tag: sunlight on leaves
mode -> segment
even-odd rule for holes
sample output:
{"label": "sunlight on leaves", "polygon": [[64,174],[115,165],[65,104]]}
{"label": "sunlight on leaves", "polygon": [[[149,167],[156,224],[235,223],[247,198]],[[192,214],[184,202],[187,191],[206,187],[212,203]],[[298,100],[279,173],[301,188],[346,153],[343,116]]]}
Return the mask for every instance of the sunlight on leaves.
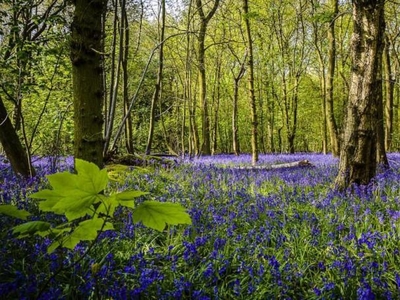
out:
{"label": "sunlight on leaves", "polygon": [[191,219],[189,215],[186,211],[184,207],[177,203],[173,203],[152,201],[145,201],[134,210],[133,214],[133,218],[134,222],[141,222],[147,227],[155,229],[162,232],[167,224],[171,225],[184,224],[191,224]]}

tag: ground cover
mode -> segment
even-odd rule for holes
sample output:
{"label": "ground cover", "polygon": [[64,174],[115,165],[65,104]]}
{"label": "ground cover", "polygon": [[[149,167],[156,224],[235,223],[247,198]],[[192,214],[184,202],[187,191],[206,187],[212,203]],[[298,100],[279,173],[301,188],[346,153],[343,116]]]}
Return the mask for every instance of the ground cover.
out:
{"label": "ground cover", "polygon": [[[251,157],[246,155],[237,157],[229,155],[188,159],[171,168],[135,168],[118,176],[117,181],[110,185],[109,190],[137,189],[151,193],[138,201],[150,199],[178,202],[187,207],[194,223],[190,226],[172,226],[162,233],[133,224],[131,214],[125,209],[118,210],[115,217],[117,231],[103,233],[97,247],[78,264],[66,269],[51,280],[51,284],[42,295],[42,299],[102,299],[277,299],[398,299],[400,295],[399,231],[400,221],[400,154],[390,154],[391,170],[382,171],[370,186],[353,188],[353,193],[339,193],[331,188],[337,169],[337,160],[328,155],[312,154],[291,155],[260,155],[260,164],[268,165],[307,159],[315,166],[277,169],[239,169],[232,166],[250,165]],[[78,259],[86,249],[86,243],[79,244],[73,251],[61,250],[49,255],[45,252],[50,240],[34,237],[18,240],[7,230],[19,221],[0,215],[1,236],[0,255],[0,299],[29,299],[34,297],[52,273]],[[38,177],[28,180],[18,180],[11,174],[8,163],[0,158],[0,203],[12,203],[36,213],[33,218],[58,218],[52,215],[40,215],[35,203],[28,196],[47,185],[43,175],[71,167],[71,158],[56,162],[47,158],[35,161]]]}

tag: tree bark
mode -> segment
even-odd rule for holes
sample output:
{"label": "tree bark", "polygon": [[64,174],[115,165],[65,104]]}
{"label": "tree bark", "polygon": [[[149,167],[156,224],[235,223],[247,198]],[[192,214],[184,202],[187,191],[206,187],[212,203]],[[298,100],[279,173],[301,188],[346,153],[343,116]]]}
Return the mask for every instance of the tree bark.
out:
{"label": "tree bark", "polygon": [[10,162],[12,168],[15,173],[24,176],[24,177],[35,176],[35,170],[33,169],[19,138],[14,128],[1,98],[0,99],[0,141],[4,149],[6,155]]}
{"label": "tree bark", "polygon": [[381,86],[381,62],[383,47],[384,25],[384,0],[367,1],[363,0],[353,0],[353,32],[351,40],[352,71],[351,76],[351,82],[343,142],[340,156],[339,171],[335,183],[338,188],[343,189],[353,184],[368,184],[375,175],[377,163],[377,133],[379,121],[378,116],[380,102]]}
{"label": "tree bark", "polygon": [[327,126],[329,131],[332,153],[335,156],[339,156],[340,149],[337,124],[335,119],[334,110],[334,81],[336,58],[336,49],[335,26],[335,20],[338,14],[338,0],[331,0],[331,5],[333,9],[332,19],[330,21],[327,35],[328,39],[328,69],[326,79],[326,113],[325,111],[326,116]]}
{"label": "tree bark", "polygon": [[202,0],[196,0],[196,6],[200,19],[200,26],[198,34],[198,57],[199,79],[199,85],[200,89],[199,93],[202,118],[202,137],[203,139],[201,147],[201,153],[205,155],[211,154],[210,129],[210,124],[208,107],[207,94],[206,74],[205,59],[205,40],[207,28],[209,22],[215,13],[219,5],[220,0],[214,0],[213,6],[207,14],[204,13],[203,5]]}
{"label": "tree bark", "polygon": [[252,159],[252,165],[256,165],[258,161],[259,150],[258,149],[258,128],[257,109],[255,93],[254,86],[254,67],[253,48],[253,44],[251,34],[251,30],[249,16],[249,9],[248,0],[243,0],[243,8],[246,30],[247,43],[248,51],[248,67],[249,71],[248,84],[248,88],[251,110],[251,137]]}
{"label": "tree bark", "polygon": [[151,102],[149,128],[147,143],[145,152],[148,156],[151,150],[153,138],[155,123],[155,114],[156,106],[159,100],[162,86],[163,73],[164,57],[164,42],[163,44],[165,33],[165,17],[166,13],[165,4],[165,0],[161,0],[160,7],[161,22],[160,27],[160,35],[159,40],[160,46],[159,51],[158,66],[157,81],[155,85],[155,88]]}
{"label": "tree bark", "polygon": [[384,67],[385,89],[385,102],[384,106],[385,124],[385,150],[390,151],[392,141],[393,127],[393,116],[394,94],[394,85],[395,81],[392,76],[391,60],[390,59],[389,46],[390,44],[389,39],[386,34],[385,39],[385,44],[383,57]]}
{"label": "tree bark", "polygon": [[71,53],[73,86],[74,108],[74,152],[75,158],[79,158],[94,163],[99,167],[103,167],[103,136],[102,132],[103,118],[102,111],[104,98],[103,81],[103,71],[102,59],[103,51],[102,47],[103,31],[102,21],[103,13],[106,7],[106,0],[76,0],[74,16],[71,31]]}

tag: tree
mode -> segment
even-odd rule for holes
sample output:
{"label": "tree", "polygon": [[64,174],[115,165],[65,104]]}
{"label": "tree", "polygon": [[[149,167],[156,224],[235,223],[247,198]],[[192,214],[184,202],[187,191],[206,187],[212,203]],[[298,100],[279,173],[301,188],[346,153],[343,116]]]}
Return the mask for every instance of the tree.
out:
{"label": "tree", "polygon": [[254,81],[254,68],[253,43],[252,39],[251,34],[250,20],[248,0],[243,0],[243,9],[245,22],[247,43],[248,51],[248,60],[247,62],[249,71],[248,84],[249,97],[250,101],[251,111],[251,137],[252,159],[252,164],[255,165],[258,161],[258,137],[257,133],[258,127],[256,97],[255,98]]}
{"label": "tree", "polygon": [[202,118],[202,137],[203,139],[201,149],[202,154],[211,154],[210,131],[210,124],[208,108],[207,94],[206,77],[205,54],[206,49],[205,44],[205,39],[208,25],[211,19],[215,13],[219,5],[220,0],[214,0],[211,8],[207,14],[205,14],[202,0],[196,0],[196,6],[198,14],[200,18],[200,26],[198,34],[198,56],[199,80],[199,84],[200,92],[199,90],[200,103]]}
{"label": "tree", "polygon": [[148,156],[151,150],[153,139],[155,123],[155,116],[156,106],[159,101],[161,93],[162,87],[163,72],[164,58],[164,49],[165,27],[166,9],[165,4],[165,0],[161,0],[160,7],[160,13],[159,13],[161,20],[159,20],[160,25],[159,32],[160,30],[159,44],[160,42],[158,61],[158,67],[157,80],[155,86],[154,93],[152,97],[151,104],[150,112],[149,129],[147,143],[145,152]]}
{"label": "tree", "polygon": [[2,100],[0,96],[0,141],[5,151],[7,158],[10,160],[11,166],[14,172],[23,176],[26,177],[35,175],[35,171],[32,166],[25,152],[18,136],[14,128],[8,115]]}
{"label": "tree", "polygon": [[335,182],[337,187],[343,189],[354,183],[359,184],[368,184],[376,173],[377,159],[377,139],[378,125],[383,123],[378,119],[381,102],[381,76],[384,29],[384,0],[353,0],[353,32],[351,41],[352,70],[349,96],[343,141],[340,156],[339,171]]}
{"label": "tree", "polygon": [[101,168],[103,164],[103,117],[102,113],[104,92],[103,91],[103,66],[102,61],[103,51],[102,47],[103,31],[103,17],[106,6],[106,0],[76,0],[73,21],[71,28],[71,53],[73,84],[74,110],[74,153],[75,157],[94,163]]}
{"label": "tree", "polygon": [[[36,78],[38,61],[43,52],[43,44],[51,44],[50,39],[46,34],[50,35],[52,25],[62,23],[57,17],[63,10],[66,4],[62,1],[54,0],[46,2],[40,1],[26,1],[14,0],[0,2],[0,22],[1,26],[0,35],[0,68],[2,75],[0,86],[0,140],[10,161],[12,168],[15,172],[24,176],[34,176],[35,172],[30,162],[32,138],[29,143],[25,127],[22,111],[23,97],[30,94],[34,94],[34,87],[37,87]],[[13,115],[14,125],[10,121],[10,115],[7,111],[3,99],[12,102],[14,106],[14,111]],[[21,128],[25,143],[25,149],[22,144],[17,133]]]}
{"label": "tree", "polygon": [[335,21],[338,15],[338,0],[331,0],[330,5],[332,9],[332,14],[327,34],[328,42],[328,51],[329,55],[328,60],[328,70],[327,74],[325,88],[326,86],[326,104],[325,109],[326,119],[328,127],[330,137],[332,153],[334,156],[338,156],[340,150],[337,124],[335,119],[334,112],[334,79],[336,60],[336,52]]}

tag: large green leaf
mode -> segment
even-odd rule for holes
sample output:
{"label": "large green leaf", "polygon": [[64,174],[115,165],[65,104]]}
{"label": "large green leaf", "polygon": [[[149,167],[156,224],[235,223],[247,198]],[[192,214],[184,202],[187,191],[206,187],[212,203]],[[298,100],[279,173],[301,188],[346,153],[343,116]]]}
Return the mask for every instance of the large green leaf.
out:
{"label": "large green leaf", "polygon": [[97,194],[104,190],[107,185],[108,181],[107,170],[105,169],[100,170],[95,164],[79,159],[75,159],[75,167],[77,171],[79,179],[77,182],[77,187],[91,194]]}
{"label": "large green leaf", "polygon": [[108,177],[105,169],[101,170],[94,164],[76,158],[76,169],[79,174],[72,174],[65,172],[55,174],[47,176],[53,190],[44,190],[31,195],[32,198],[45,199],[39,203],[39,208],[43,211],[53,212],[57,214],[65,214],[69,221],[77,219],[93,212],[92,205],[101,201],[99,192],[102,192],[108,183]]}
{"label": "large green leaf", "polygon": [[0,214],[2,214],[16,218],[24,220],[26,220],[28,216],[32,215],[27,211],[19,209],[16,206],[12,205],[0,205]]}
{"label": "large green leaf", "polygon": [[134,222],[141,222],[147,227],[155,229],[162,232],[167,224],[173,225],[182,224],[192,224],[191,219],[189,215],[186,211],[184,207],[179,204],[175,203],[162,202],[152,201],[145,201],[134,210],[133,214],[133,218]]}
{"label": "large green leaf", "polygon": [[62,172],[60,173],[52,174],[46,176],[50,184],[53,188],[54,189],[59,190],[57,189],[64,190],[70,190],[76,188],[76,175],[68,172]]}
{"label": "large green leaf", "polygon": [[40,232],[48,231],[50,229],[51,225],[50,223],[42,221],[30,221],[32,222],[27,222],[23,224],[14,227],[13,229],[13,233],[15,234],[19,234],[20,238]]}

